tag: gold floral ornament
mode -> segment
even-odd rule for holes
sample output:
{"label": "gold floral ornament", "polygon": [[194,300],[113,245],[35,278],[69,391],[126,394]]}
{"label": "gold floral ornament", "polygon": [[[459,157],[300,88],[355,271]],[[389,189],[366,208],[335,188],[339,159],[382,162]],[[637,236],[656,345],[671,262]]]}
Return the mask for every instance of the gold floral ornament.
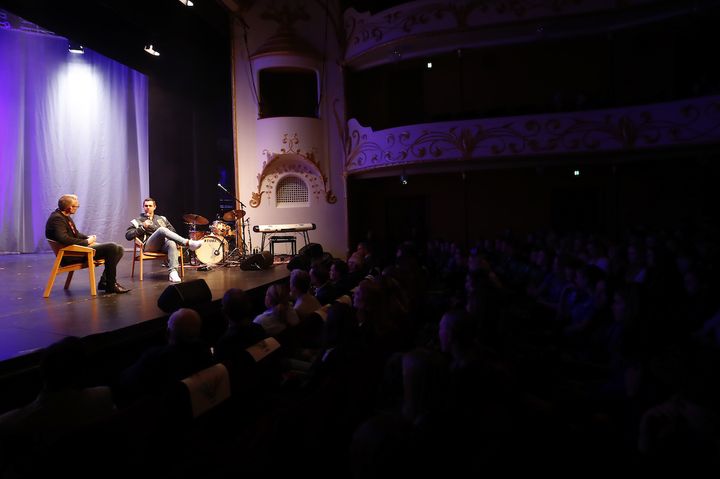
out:
{"label": "gold floral ornament", "polygon": [[266,149],[263,153],[267,159],[263,163],[261,172],[257,176],[258,180],[257,189],[252,195],[250,206],[256,209],[261,203],[263,194],[271,197],[279,178],[287,174],[294,174],[304,179],[309,186],[309,190],[316,199],[323,197],[330,204],[337,203],[337,198],[329,187],[329,180],[312,152],[303,152],[296,146],[300,144],[297,133],[291,135],[285,133],[281,144],[286,145],[278,152],[272,152]]}

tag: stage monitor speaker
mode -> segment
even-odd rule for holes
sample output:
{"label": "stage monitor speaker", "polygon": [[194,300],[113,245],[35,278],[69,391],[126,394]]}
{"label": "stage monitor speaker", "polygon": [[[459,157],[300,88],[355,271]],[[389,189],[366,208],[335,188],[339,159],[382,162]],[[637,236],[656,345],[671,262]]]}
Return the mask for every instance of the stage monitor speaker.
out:
{"label": "stage monitor speaker", "polygon": [[182,307],[193,307],[211,302],[212,298],[212,294],[204,278],[190,281],[169,285],[163,292],[157,300],[157,304],[160,309],[167,313],[171,313]]}
{"label": "stage monitor speaker", "polygon": [[268,251],[263,251],[261,255],[260,253],[251,255],[241,262],[240,266],[242,270],[247,271],[254,271],[268,269],[273,266],[273,258],[272,254]]}
{"label": "stage monitor speaker", "polygon": [[311,266],[311,260],[309,256],[302,254],[298,254],[291,258],[287,265],[287,270],[292,271],[296,269],[300,269],[305,271],[309,271]]}
{"label": "stage monitor speaker", "polygon": [[306,256],[311,259],[315,259],[323,257],[323,249],[321,245],[317,243],[309,243],[304,246],[299,250],[298,255],[302,256]]}

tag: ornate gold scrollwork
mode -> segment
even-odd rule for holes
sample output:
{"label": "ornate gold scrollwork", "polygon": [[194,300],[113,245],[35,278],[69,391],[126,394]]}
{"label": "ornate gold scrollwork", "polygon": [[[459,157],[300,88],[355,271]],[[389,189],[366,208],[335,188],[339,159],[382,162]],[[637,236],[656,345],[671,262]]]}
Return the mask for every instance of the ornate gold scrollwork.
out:
{"label": "ornate gold scrollwork", "polygon": [[275,185],[282,174],[292,173],[301,177],[308,183],[310,192],[318,199],[322,197],[329,203],[333,204],[337,202],[337,198],[330,188],[328,176],[322,171],[320,163],[316,160],[313,152],[303,152],[297,147],[300,143],[297,133],[291,135],[285,133],[281,144],[285,145],[278,153],[265,149],[263,153],[267,159],[263,163],[261,172],[257,176],[258,180],[257,191],[251,193],[250,207],[257,208],[261,203],[263,194],[272,195]]}

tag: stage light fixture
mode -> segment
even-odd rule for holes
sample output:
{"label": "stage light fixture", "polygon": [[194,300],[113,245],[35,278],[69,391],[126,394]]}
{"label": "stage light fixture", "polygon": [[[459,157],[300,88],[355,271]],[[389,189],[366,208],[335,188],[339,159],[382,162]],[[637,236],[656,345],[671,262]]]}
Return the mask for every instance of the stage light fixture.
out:
{"label": "stage light fixture", "polygon": [[144,46],[144,51],[154,56],[160,56],[160,52],[154,49],[152,44],[151,44]]}
{"label": "stage light fixture", "polygon": [[181,4],[182,4],[188,7],[191,7],[195,4],[190,0],[179,0]]}
{"label": "stage light fixture", "polygon": [[574,176],[580,176],[580,170],[574,170]]}
{"label": "stage light fixture", "polygon": [[427,64],[427,69],[432,69],[433,65],[432,62],[428,61]]}
{"label": "stage light fixture", "polygon": [[84,47],[78,43],[77,42],[69,41],[68,47],[68,51],[71,53],[76,54],[84,54]]}

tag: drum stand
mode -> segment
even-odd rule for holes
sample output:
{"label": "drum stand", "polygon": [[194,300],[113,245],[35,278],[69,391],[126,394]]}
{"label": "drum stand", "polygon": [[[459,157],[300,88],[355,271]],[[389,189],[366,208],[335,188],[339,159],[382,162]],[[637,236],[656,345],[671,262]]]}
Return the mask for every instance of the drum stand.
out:
{"label": "drum stand", "polygon": [[229,252],[224,261],[227,266],[239,266],[239,263],[249,255],[251,251],[251,242],[250,245],[250,249],[248,249],[248,244],[246,241],[246,225],[249,230],[249,217],[247,220],[239,218],[235,222],[235,228],[236,246],[233,250]]}
{"label": "drum stand", "polygon": [[[188,258],[190,266],[197,266],[199,262],[196,255],[194,251],[188,248]],[[195,239],[196,235],[195,236],[196,230],[196,225],[192,223],[188,227],[188,238]]]}
{"label": "drum stand", "polygon": [[[236,219],[235,224],[235,232],[236,244],[234,249],[228,253],[225,259],[226,266],[239,266],[239,262],[243,260],[247,255],[245,239],[245,221],[240,219]],[[242,227],[240,227],[240,223],[242,223]]]}

